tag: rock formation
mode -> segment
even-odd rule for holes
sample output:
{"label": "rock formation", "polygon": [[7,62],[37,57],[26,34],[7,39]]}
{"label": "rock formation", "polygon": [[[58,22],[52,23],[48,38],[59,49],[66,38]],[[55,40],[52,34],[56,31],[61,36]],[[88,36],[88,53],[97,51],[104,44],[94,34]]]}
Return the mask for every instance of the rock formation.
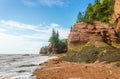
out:
{"label": "rock formation", "polygon": [[92,24],[83,23],[85,22],[79,23],[78,22],[72,30],[71,30],[68,40],[68,50],[67,54],[65,58],[65,60],[73,62],[85,62],[92,63],[96,61],[100,61],[100,62],[104,61],[109,62],[113,62],[120,61],[120,46],[119,41],[118,37],[119,38],[115,30],[107,24],[99,22],[95,21],[97,22],[95,22],[91,25]]}
{"label": "rock formation", "polygon": [[39,54],[48,54],[48,48],[49,47],[45,46],[41,48]]}
{"label": "rock formation", "polygon": [[[98,21],[94,21],[93,24],[84,23],[84,22],[79,23],[75,24],[74,28],[71,31],[68,38],[68,50],[67,54],[65,58],[65,60],[75,62],[87,62],[92,63],[90,62],[100,61],[113,62],[120,61],[120,0],[116,0],[115,2],[114,9],[114,13],[110,22],[111,24],[108,24],[102,23]],[[114,27],[111,27],[112,24]]]}
{"label": "rock formation", "polygon": [[118,18],[120,17],[120,0],[115,0],[114,11],[114,13],[117,19]]}
{"label": "rock formation", "polygon": [[50,43],[48,46],[48,52],[51,53],[63,53],[67,52],[67,44],[65,44],[59,45],[57,48],[53,47]]}
{"label": "rock formation", "polygon": [[[105,61],[111,63],[109,62],[113,62],[120,61],[120,0],[116,0],[115,2],[114,9],[114,13],[110,22],[111,24],[102,23],[98,21],[94,21],[93,24],[84,23],[84,22],[79,23],[75,24],[74,28],[71,31],[68,38],[68,50],[67,54],[65,58],[65,60],[75,62],[85,62],[92,63],[96,61],[101,61],[99,62]],[[112,24],[115,27],[111,27]]]}
{"label": "rock formation", "polygon": [[97,22],[97,21],[93,23],[93,25],[88,24],[83,22],[81,23],[77,23],[70,33],[68,42],[68,46],[72,45],[73,43],[73,45],[80,44],[84,44],[90,41],[91,42],[96,46],[100,46],[100,44],[104,42],[110,44],[112,43],[110,42],[118,42],[118,38],[116,33],[113,28],[110,28],[108,24],[103,23],[99,22]]}
{"label": "rock formation", "polygon": [[102,42],[104,42],[110,44],[112,43],[110,42],[117,42],[117,44],[120,40],[120,0],[115,0],[114,11],[114,13],[110,22],[110,23],[114,25],[114,28],[111,28],[110,25],[104,23],[98,22],[97,21],[92,24],[94,25],[92,25],[85,23],[77,23],[74,28],[71,32],[69,36],[68,42],[68,46],[72,44],[84,44],[89,41],[90,41],[96,45],[98,45]]}
{"label": "rock formation", "polygon": [[115,23],[115,30],[117,33],[120,41],[120,0],[115,0],[114,11],[114,13],[112,19],[112,23]]}
{"label": "rock formation", "polygon": [[60,42],[62,43],[58,44],[60,45],[56,47],[53,47],[51,43],[47,46],[45,46],[41,48],[39,53],[42,54],[50,54],[59,53],[57,54],[62,53],[68,52],[67,51],[67,43]]}
{"label": "rock formation", "polygon": [[110,23],[114,24],[112,23],[114,23],[119,19],[120,15],[120,0],[115,0],[114,8],[114,12],[112,16],[112,20],[111,18]]}

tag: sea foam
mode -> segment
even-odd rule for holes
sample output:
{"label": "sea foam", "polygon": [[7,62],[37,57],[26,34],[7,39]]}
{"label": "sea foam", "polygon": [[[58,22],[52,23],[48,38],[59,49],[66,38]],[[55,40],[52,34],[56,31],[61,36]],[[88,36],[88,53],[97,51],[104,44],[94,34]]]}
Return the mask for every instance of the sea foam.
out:
{"label": "sea foam", "polygon": [[39,64],[41,64],[49,60],[49,59],[56,58],[54,55],[54,57],[52,56],[46,56],[36,55],[32,54],[34,55],[0,55],[0,79],[36,79],[35,75],[34,77],[32,73],[39,67],[40,68]]}

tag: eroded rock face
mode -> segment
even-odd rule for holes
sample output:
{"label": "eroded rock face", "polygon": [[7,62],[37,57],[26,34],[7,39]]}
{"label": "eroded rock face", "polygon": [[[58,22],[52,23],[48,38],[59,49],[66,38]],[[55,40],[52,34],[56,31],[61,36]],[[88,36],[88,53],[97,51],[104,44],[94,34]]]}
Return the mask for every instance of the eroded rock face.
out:
{"label": "eroded rock face", "polygon": [[44,47],[43,49],[42,47],[39,53],[40,54],[48,54],[48,47]]}
{"label": "eroded rock face", "polygon": [[118,18],[120,17],[120,0],[115,0],[114,11],[114,13],[117,19]]}
{"label": "eroded rock face", "polygon": [[102,61],[111,62],[120,61],[120,30],[120,0],[116,0],[115,2],[114,9],[114,13],[112,18],[110,22],[112,26],[113,24],[114,26],[114,28],[107,24],[95,21],[92,25],[85,23],[77,23],[73,29],[71,31],[68,40],[68,50],[69,50],[66,56],[65,60],[75,62],[95,62],[96,60],[98,61]]}
{"label": "eroded rock face", "polygon": [[118,18],[115,30],[116,30],[117,35],[118,35],[120,41],[120,18]]}
{"label": "eroded rock face", "polygon": [[95,22],[91,25],[86,23],[80,23],[76,24],[74,28],[70,33],[68,40],[68,50],[69,50],[66,55],[65,60],[73,62],[83,62],[92,63],[96,61],[96,60],[102,62],[102,61],[111,62],[120,61],[120,51],[119,53],[120,49],[118,47],[114,46],[113,47],[113,43],[114,43],[118,44],[119,40],[118,39],[118,35],[117,37],[116,31],[107,24],[99,22]]}
{"label": "eroded rock face", "polygon": [[120,41],[120,0],[116,0],[115,2],[114,9],[115,22],[116,24],[115,29],[118,35]]}
{"label": "eroded rock face", "polygon": [[104,42],[110,44],[112,43],[110,42],[118,42],[118,38],[114,29],[110,28],[108,24],[106,24],[99,22],[98,23],[97,21],[93,23],[93,25],[88,24],[83,22],[81,23],[76,24],[74,28],[70,33],[68,41],[68,46],[73,45],[80,44],[84,44],[90,41],[91,42],[95,45],[98,46],[100,46],[98,45]]}
{"label": "eroded rock face", "polygon": [[63,46],[63,45],[56,47],[57,48],[53,47],[50,43],[48,46],[48,52],[51,53],[63,53],[67,52],[67,44]]}

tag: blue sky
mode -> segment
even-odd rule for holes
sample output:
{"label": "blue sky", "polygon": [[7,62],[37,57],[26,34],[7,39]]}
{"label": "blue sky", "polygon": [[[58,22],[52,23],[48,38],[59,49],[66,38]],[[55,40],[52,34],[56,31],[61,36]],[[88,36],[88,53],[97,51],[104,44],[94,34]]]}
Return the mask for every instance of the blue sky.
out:
{"label": "blue sky", "polygon": [[6,53],[7,54],[12,53],[17,54],[30,53],[35,54],[39,52],[41,46],[43,46],[48,44],[48,40],[51,34],[52,29],[54,28],[59,31],[60,35],[60,38],[67,38],[68,36],[70,27],[75,23],[77,15],[79,11],[84,12],[88,4],[88,3],[92,3],[95,1],[93,0],[0,0],[0,53],[2,54]]}

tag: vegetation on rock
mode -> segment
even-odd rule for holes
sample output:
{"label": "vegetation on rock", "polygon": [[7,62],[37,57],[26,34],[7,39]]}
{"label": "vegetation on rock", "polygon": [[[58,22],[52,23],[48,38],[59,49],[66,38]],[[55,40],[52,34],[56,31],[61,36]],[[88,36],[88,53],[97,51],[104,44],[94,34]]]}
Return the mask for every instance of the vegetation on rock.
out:
{"label": "vegetation on rock", "polygon": [[[120,49],[112,47],[113,46],[108,46],[108,45],[101,47],[96,47],[91,43],[89,42],[84,45],[81,45],[76,47],[75,45],[73,49],[72,47],[71,49],[73,50],[68,49],[70,50],[68,51],[66,56],[65,59],[65,60],[73,62],[83,62],[92,63],[96,61],[101,61],[99,62],[105,61],[110,63],[111,62],[120,61],[120,51],[119,53]],[[80,49],[78,50],[76,50],[76,49]],[[75,49],[74,51],[74,49],[75,47]]]}
{"label": "vegetation on rock", "polygon": [[88,4],[87,10],[84,12],[79,12],[78,15],[77,19],[77,23],[80,22],[94,23],[92,22],[95,21],[99,21],[109,23],[109,21],[111,18],[114,11],[114,6],[115,0],[95,0],[94,4],[92,6],[91,2],[90,4]]}
{"label": "vegetation on rock", "polygon": [[67,39],[59,39],[59,32],[56,32],[53,28],[52,33],[52,34],[50,38],[49,37],[49,42],[50,42],[49,46],[45,46],[41,48],[40,53],[43,54],[49,54],[47,53],[52,54],[59,53],[63,53],[67,52]]}
{"label": "vegetation on rock", "polygon": [[120,61],[120,46],[119,42],[120,40],[118,38],[119,32],[116,32],[113,28],[109,27],[110,23],[110,21],[114,12],[114,6],[115,0],[95,0],[94,4],[88,4],[87,10],[84,12],[79,12],[78,15],[76,23],[75,22],[74,27],[71,27],[71,32],[68,39],[68,51],[66,57],[64,59],[68,61],[75,62],[83,62],[92,63],[96,61],[102,62],[103,61],[110,62],[108,63],[113,62]]}
{"label": "vegetation on rock", "polygon": [[40,50],[40,54],[47,54],[48,52],[48,46],[43,46]]}
{"label": "vegetation on rock", "polygon": [[50,44],[51,42],[52,47],[57,47],[59,43],[59,33],[57,31],[57,34],[53,28],[52,34],[49,40]]}

